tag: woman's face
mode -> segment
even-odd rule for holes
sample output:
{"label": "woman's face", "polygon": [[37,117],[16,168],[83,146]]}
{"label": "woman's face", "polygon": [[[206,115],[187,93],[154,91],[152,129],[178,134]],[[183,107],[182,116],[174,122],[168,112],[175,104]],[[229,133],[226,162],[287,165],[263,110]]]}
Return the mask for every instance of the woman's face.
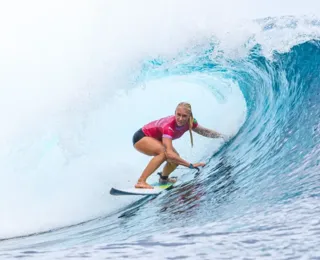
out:
{"label": "woman's face", "polygon": [[188,110],[181,106],[177,107],[177,108],[175,112],[175,117],[176,123],[178,126],[182,126],[186,124],[188,121],[190,117],[190,112]]}

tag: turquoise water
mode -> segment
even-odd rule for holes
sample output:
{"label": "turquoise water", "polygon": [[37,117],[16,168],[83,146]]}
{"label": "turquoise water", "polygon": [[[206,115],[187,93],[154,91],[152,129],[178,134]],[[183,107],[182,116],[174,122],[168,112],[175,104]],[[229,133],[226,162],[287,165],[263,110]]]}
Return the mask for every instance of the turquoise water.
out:
{"label": "turquoise water", "polygon": [[[298,18],[290,17],[258,19],[251,22],[259,29],[234,49],[225,47],[215,34],[177,48],[168,55],[150,51],[124,73],[126,90],[117,96],[97,91],[99,98],[89,98],[94,105],[87,108],[87,103],[74,103],[71,122],[62,117],[63,127],[57,125],[61,118],[43,128],[36,128],[39,134],[23,136],[19,145],[13,142],[11,151],[1,165],[10,174],[1,176],[8,184],[1,189],[8,197],[2,196],[2,218],[0,242],[0,259],[10,259],[20,257],[40,259],[88,258],[97,259],[147,258],[164,259],[320,259],[320,245],[320,160],[320,60],[319,21],[313,18]],[[232,139],[226,143],[216,140],[210,141],[198,138],[194,152],[187,152],[188,138],[177,144],[182,155],[195,161],[204,160],[207,164],[199,173],[181,168],[176,171],[180,181],[178,186],[155,197],[114,198],[107,193],[114,184],[132,185],[149,158],[137,156],[130,143],[132,133],[143,123],[172,109],[183,89],[198,113],[199,122],[232,135]],[[287,36],[282,40],[283,48],[273,48],[268,44],[279,39],[282,33]],[[145,109],[148,99],[154,105],[150,111]],[[173,96],[164,101],[161,96],[169,93]],[[138,89],[138,96],[130,92],[131,87]],[[119,124],[118,129],[110,128],[110,124]],[[168,102],[164,112],[159,106]],[[114,145],[115,139],[124,139]],[[132,156],[133,160],[123,160]],[[119,115],[113,116],[115,110]]]}

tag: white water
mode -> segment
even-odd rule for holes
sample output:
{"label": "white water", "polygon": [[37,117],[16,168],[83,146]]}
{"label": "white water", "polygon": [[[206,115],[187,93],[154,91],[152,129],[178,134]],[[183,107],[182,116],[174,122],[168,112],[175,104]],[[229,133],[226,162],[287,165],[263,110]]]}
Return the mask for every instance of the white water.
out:
{"label": "white water", "polygon": [[[75,223],[107,213],[127,203],[130,199],[113,199],[107,193],[110,187],[118,183],[134,182],[149,159],[135,152],[131,144],[131,138],[134,131],[150,120],[173,113],[176,103],[184,100],[192,102],[195,116],[201,124],[229,134],[236,132],[244,120],[245,104],[237,86],[232,82],[221,82],[216,75],[215,87],[221,89],[227,98],[225,103],[221,103],[202,85],[189,78],[181,77],[146,82],[144,86],[132,85],[130,74],[139,70],[141,60],[162,56],[172,58],[180,51],[204,41],[214,35],[220,39],[221,48],[228,50],[238,49],[252,32],[259,30],[255,24],[247,22],[245,27],[238,28],[238,20],[264,17],[269,15],[304,14],[308,11],[317,10],[317,1],[309,5],[304,1],[304,8],[286,0],[274,8],[275,2],[266,3],[226,1],[221,2],[203,1],[163,1],[159,2],[141,1],[136,2],[122,1],[105,2],[101,1],[53,1],[11,1],[0,4],[0,120],[1,124],[0,147],[0,238],[30,233]],[[191,153],[187,135],[176,144],[181,154],[191,160],[202,160],[219,145],[219,141],[195,137],[196,146]]]}

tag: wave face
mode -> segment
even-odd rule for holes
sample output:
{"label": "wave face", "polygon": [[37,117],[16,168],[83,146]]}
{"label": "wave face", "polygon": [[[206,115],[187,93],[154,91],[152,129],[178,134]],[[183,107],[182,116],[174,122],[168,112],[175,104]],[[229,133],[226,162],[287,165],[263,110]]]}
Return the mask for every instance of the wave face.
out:
{"label": "wave face", "polygon": [[[320,239],[320,179],[319,175],[320,165],[320,22],[312,16],[279,16],[271,8],[257,9],[263,18],[256,19],[239,6],[239,13],[251,19],[242,20],[240,15],[225,25],[223,30],[216,24],[219,19],[227,20],[216,11],[209,10],[213,3],[204,1],[198,11],[191,2],[182,7],[168,2],[152,6],[146,3],[132,7],[136,14],[123,13],[117,15],[122,5],[100,3],[93,6],[77,5],[75,21],[84,21],[79,28],[76,22],[56,25],[49,17],[46,25],[53,25],[46,31],[52,42],[36,42],[40,46],[60,46],[52,56],[41,49],[28,69],[30,46],[26,44],[19,48],[20,54],[5,53],[8,64],[1,69],[7,72],[1,82],[4,87],[0,100],[6,113],[1,112],[1,122],[7,122],[0,137],[1,196],[0,237],[1,256],[9,258],[24,257],[45,258],[86,257],[97,259],[129,257],[144,259],[146,255],[161,259],[168,257],[164,252],[170,252],[170,258],[210,259],[224,257],[286,259],[292,257],[319,257]],[[195,147],[191,151],[187,135],[176,142],[175,146],[183,157],[192,161],[206,161],[207,165],[198,174],[180,167],[176,172],[182,182],[177,187],[156,197],[121,198],[108,196],[109,187],[126,183],[133,185],[142,169],[149,159],[135,152],[131,144],[131,137],[134,131],[150,120],[172,113],[177,103],[183,100],[191,101],[195,116],[201,124],[232,136],[227,143],[194,135]],[[67,22],[68,12],[55,9]],[[42,27],[31,16],[30,25]],[[184,14],[171,13],[167,10],[182,10]],[[140,28],[127,27],[127,20]],[[33,35],[37,39],[42,39],[37,29]],[[66,46],[57,37],[66,36]],[[28,84],[26,89],[21,86],[21,79]],[[75,28],[80,29],[70,36],[69,32]],[[193,14],[192,19],[183,18],[187,14]],[[141,11],[142,6],[148,10],[148,15]],[[61,33],[55,34],[57,28],[64,28]],[[17,56],[16,64],[8,62]],[[267,18],[266,9],[274,16]],[[64,67],[58,66],[65,57]],[[58,76],[54,81],[53,69]],[[227,6],[221,6],[222,10],[229,10]],[[169,18],[163,22],[163,15]],[[146,26],[145,17],[150,23]]]}

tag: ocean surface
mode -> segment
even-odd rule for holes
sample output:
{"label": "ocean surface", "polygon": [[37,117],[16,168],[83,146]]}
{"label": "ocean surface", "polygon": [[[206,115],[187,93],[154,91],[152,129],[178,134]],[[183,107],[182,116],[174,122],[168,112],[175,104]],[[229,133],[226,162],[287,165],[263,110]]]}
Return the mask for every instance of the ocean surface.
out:
{"label": "ocean surface", "polygon": [[[83,259],[320,259],[320,4],[315,1],[208,1],[28,1],[1,3],[0,91],[0,259]],[[198,172],[179,166],[173,175],[179,177],[176,187],[157,196],[110,196],[110,187],[133,187],[150,158],[139,153],[133,148],[131,139],[135,131],[151,120],[173,114],[176,106],[181,101],[191,102],[195,119],[202,125],[232,137],[229,141],[205,138],[194,133],[194,148],[191,147],[188,133],[174,143],[182,158],[194,162],[204,161],[207,165]],[[156,180],[155,173],[148,182]]]}

